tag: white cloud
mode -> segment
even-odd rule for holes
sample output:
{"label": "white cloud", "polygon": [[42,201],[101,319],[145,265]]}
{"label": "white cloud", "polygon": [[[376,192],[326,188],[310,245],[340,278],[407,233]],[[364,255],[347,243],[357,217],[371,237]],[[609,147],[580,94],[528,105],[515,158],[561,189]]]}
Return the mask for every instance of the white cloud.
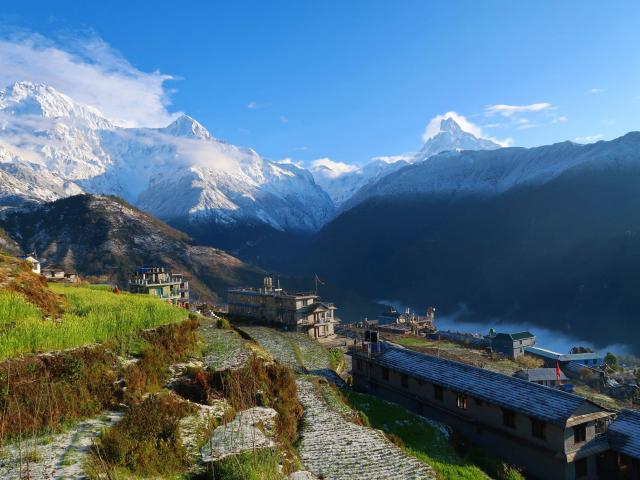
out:
{"label": "white cloud", "polygon": [[269,104],[261,103],[260,103],[256,101],[250,101],[246,106],[246,108],[253,110],[262,109],[267,107],[268,105]]}
{"label": "white cloud", "polygon": [[506,117],[510,117],[516,114],[528,112],[537,112],[553,108],[552,104],[545,102],[541,102],[528,105],[510,105],[504,104],[488,105],[485,109],[485,114],[488,115],[500,114]]}
{"label": "white cloud", "polygon": [[304,162],[299,161],[295,161],[291,158],[289,156],[278,161],[277,163],[288,165],[293,165],[299,168],[304,168],[303,163]]}
{"label": "white cloud", "polygon": [[564,116],[560,116],[555,118],[552,120],[552,123],[563,123],[568,121],[568,117]]}
{"label": "white cloud", "polygon": [[593,134],[595,135],[591,135],[576,137],[575,140],[576,142],[581,143],[592,143],[597,141],[601,139],[603,136],[602,134]]}
{"label": "white cloud", "polygon": [[442,120],[451,118],[466,132],[473,134],[474,136],[491,140],[503,146],[509,146],[506,140],[499,140],[488,136],[484,134],[481,127],[473,123],[466,117],[454,111],[449,111],[442,115],[438,115],[431,119],[427,125],[422,135],[423,142],[426,142],[439,133]]}
{"label": "white cloud", "polygon": [[605,90],[601,88],[592,88],[588,91],[591,93],[596,94],[603,93]]}
{"label": "white cloud", "polygon": [[337,178],[345,174],[358,170],[358,166],[351,165],[341,162],[334,161],[327,157],[310,161],[310,170],[314,172],[322,172],[323,176],[330,178]]}
{"label": "white cloud", "polygon": [[372,157],[370,161],[381,161],[390,164],[396,163],[400,161],[404,161],[408,162],[415,156],[415,152],[411,153],[396,155],[380,156]]}
{"label": "white cloud", "polygon": [[164,83],[175,77],[157,72],[144,72],[131,65],[122,55],[97,36],[86,36],[65,40],[63,44],[30,32],[21,32],[0,38],[0,85],[5,86],[17,81],[28,81],[50,85],[80,103],[87,104],[99,109],[105,116],[121,126],[144,126],[155,127],[167,125],[176,116],[167,110],[169,99]]}

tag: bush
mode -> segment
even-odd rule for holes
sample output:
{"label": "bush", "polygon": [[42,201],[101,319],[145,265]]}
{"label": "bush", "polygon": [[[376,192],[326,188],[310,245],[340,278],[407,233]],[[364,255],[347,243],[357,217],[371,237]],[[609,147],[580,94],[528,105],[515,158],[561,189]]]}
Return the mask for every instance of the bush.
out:
{"label": "bush", "polygon": [[143,475],[169,474],[179,470],[188,464],[187,454],[180,437],[179,424],[180,419],[191,413],[189,405],[174,394],[161,394],[147,397],[142,403],[132,406],[120,422],[104,433],[94,448],[93,454],[111,467],[123,467],[136,474]]}
{"label": "bush", "polygon": [[344,362],[343,353],[340,349],[335,348],[331,348],[328,350],[331,369],[337,372],[343,366]]}
{"label": "bush", "polygon": [[539,368],[543,366],[543,360],[538,358],[527,355],[524,355],[516,358],[516,362],[521,366],[526,369]]}

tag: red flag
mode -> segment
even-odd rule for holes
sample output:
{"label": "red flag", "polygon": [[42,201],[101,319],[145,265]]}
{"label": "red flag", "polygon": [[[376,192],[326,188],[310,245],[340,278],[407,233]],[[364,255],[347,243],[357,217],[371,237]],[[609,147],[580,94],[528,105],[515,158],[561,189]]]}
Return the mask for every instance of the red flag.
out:
{"label": "red flag", "polygon": [[560,381],[561,375],[561,371],[559,366],[559,362],[557,360],[556,365],[556,370],[555,368],[556,377],[557,381]]}

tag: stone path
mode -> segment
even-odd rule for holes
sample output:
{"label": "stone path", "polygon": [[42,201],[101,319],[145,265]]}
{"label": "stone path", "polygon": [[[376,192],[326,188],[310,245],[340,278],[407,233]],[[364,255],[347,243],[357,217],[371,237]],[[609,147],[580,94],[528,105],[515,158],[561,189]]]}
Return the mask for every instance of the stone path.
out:
{"label": "stone path", "polygon": [[200,334],[202,335],[206,343],[203,361],[204,365],[215,370],[222,370],[238,368],[245,364],[252,354],[251,350],[245,346],[245,341],[235,331],[231,330],[218,329],[213,322],[203,322],[199,329]]}
{"label": "stone path", "polygon": [[83,461],[91,446],[93,441],[103,429],[110,427],[122,418],[122,414],[118,412],[108,412],[102,416],[79,422],[76,427],[64,433],[43,437],[37,440],[30,439],[19,446],[15,444],[5,445],[3,449],[3,456],[0,462],[0,479],[27,479],[34,480],[52,479],[87,478],[83,469]]}
{"label": "stone path", "polygon": [[435,479],[436,475],[429,466],[410,456],[389,441],[381,431],[357,425],[348,421],[338,412],[330,408],[319,396],[315,387],[309,380],[301,378],[297,380],[298,395],[305,411],[303,419],[304,426],[298,448],[302,462],[309,471],[317,476],[330,480],[349,480],[353,479],[366,480],[392,479],[402,480]]}

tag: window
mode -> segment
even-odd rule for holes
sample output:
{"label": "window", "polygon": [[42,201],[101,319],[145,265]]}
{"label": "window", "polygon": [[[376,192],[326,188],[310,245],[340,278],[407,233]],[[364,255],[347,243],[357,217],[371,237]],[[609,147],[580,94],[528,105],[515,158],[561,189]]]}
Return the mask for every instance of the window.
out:
{"label": "window", "polygon": [[458,394],[457,397],[457,408],[466,410],[468,407],[468,400],[467,396],[462,394]]}
{"label": "window", "polygon": [[597,419],[595,423],[595,433],[597,436],[602,435],[606,433],[607,425],[606,421],[603,419]]}
{"label": "window", "polygon": [[387,367],[382,367],[382,376],[383,380],[389,381],[389,371]]}
{"label": "window", "polygon": [[574,432],[574,443],[578,444],[586,441],[586,425],[582,424],[584,425],[578,425],[573,428]]}
{"label": "window", "polygon": [[438,385],[434,385],[434,395],[435,399],[439,401],[443,401],[443,389],[442,387]]}
{"label": "window", "polygon": [[574,462],[575,468],[575,477],[578,478],[586,477],[588,473],[587,464],[587,458],[583,458]]}
{"label": "window", "polygon": [[545,423],[539,420],[535,419],[531,419],[532,431],[532,435],[537,438],[545,440],[544,439],[546,438],[545,431]]}
{"label": "window", "polygon": [[401,374],[401,383],[402,387],[407,388],[408,388],[408,376],[405,374]]}
{"label": "window", "polygon": [[510,428],[515,428],[515,412],[511,410],[507,409],[502,409],[503,415],[503,425],[506,426]]}
{"label": "window", "polygon": [[357,370],[363,370],[363,364],[362,359],[358,358],[356,361],[356,364]]}

